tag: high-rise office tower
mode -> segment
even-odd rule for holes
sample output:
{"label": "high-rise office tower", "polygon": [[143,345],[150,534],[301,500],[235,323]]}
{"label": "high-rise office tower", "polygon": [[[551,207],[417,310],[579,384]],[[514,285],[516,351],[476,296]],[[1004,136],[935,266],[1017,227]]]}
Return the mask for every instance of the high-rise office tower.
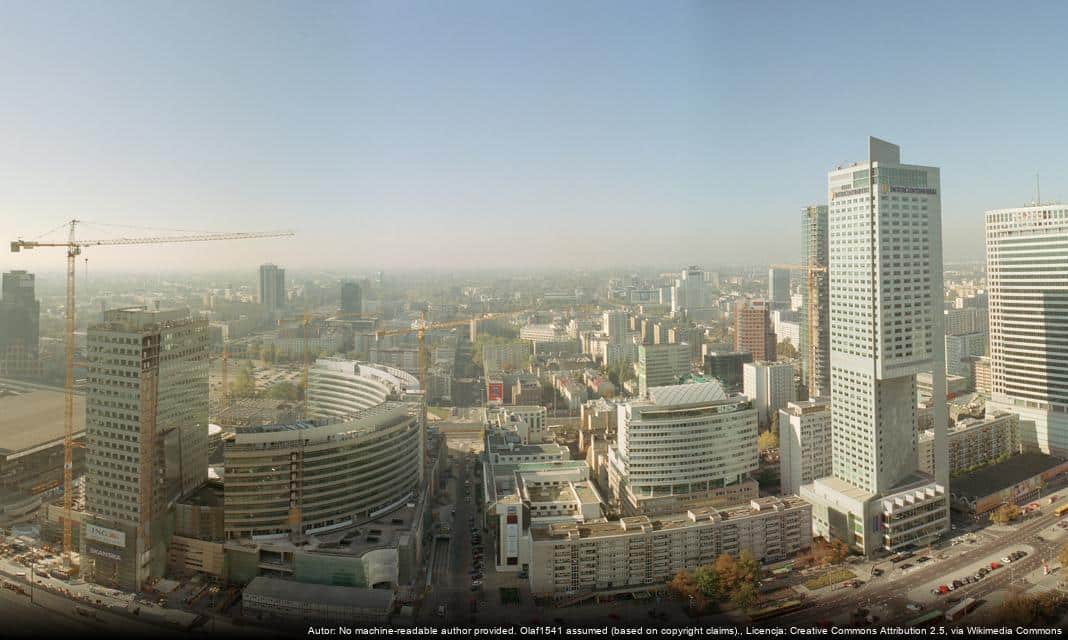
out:
{"label": "high-rise office tower", "polygon": [[86,405],[86,509],[91,514],[84,533],[94,581],[137,591],[149,575],[161,575],[166,563],[165,542],[167,513],[176,500],[198,488],[207,478],[208,444],[208,320],[190,315],[189,310],[148,311],[141,307],[106,311],[105,322],[88,327],[87,344],[89,366]]}
{"label": "high-rise office tower", "polygon": [[989,301],[989,324],[990,368],[992,392],[988,406],[1020,414],[1020,434],[1022,446],[1061,456],[1068,456],[1068,387],[1063,383],[1068,372],[1068,345],[1064,341],[1068,320],[1064,311],[1068,303],[1068,204],[1040,204],[1028,207],[988,211],[985,216]]}
{"label": "high-rise office tower", "polygon": [[797,399],[793,364],[758,361],[743,364],[743,393],[753,402],[753,408],[757,410],[758,420],[761,427],[769,426],[771,416],[775,415],[789,403]]}
{"label": "high-rise office tower", "polygon": [[362,292],[359,284],[352,281],[342,281],[340,289],[340,313],[346,314],[359,315],[362,311]]}
{"label": "high-rise office tower", "polygon": [[828,270],[828,207],[821,204],[802,209],[802,296],[799,350],[801,358],[801,380],[809,399],[830,395],[829,277]]}
{"label": "high-rise office tower", "polygon": [[791,276],[789,268],[774,267],[769,268],[768,299],[774,309],[790,309],[790,286]]}
{"label": "high-rise office tower", "polygon": [[684,315],[693,318],[701,312],[706,311],[712,306],[712,290],[704,277],[705,272],[699,267],[691,265],[682,271],[676,280],[672,296],[672,314],[677,315]]}
{"label": "high-rise office tower", "polygon": [[899,147],[871,137],[868,161],[829,172],[830,323],[833,474],[802,487],[802,497],[812,503],[815,533],[839,539],[869,556],[878,550],[897,551],[909,545],[927,545],[949,527],[945,402],[934,403],[936,477],[919,472],[917,454],[917,373],[931,372],[934,398],[946,397],[942,306],[943,302],[939,169],[931,167],[901,164]]}
{"label": "high-rise office tower", "polygon": [[284,308],[286,304],[285,271],[273,264],[264,264],[259,267],[259,302],[269,311],[276,311]]}
{"label": "high-rise office tower", "polygon": [[629,317],[627,313],[623,311],[603,311],[602,330],[612,344],[621,344],[628,338],[629,328]]}
{"label": "high-rise office tower", "polygon": [[770,308],[767,302],[763,300],[744,300],[736,303],[734,325],[735,332],[734,339],[734,350],[738,352],[750,352],[755,360],[775,361],[777,356],[777,338],[770,317]]}
{"label": "high-rise office tower", "polygon": [[708,352],[703,357],[704,375],[717,379],[727,393],[737,393],[743,390],[744,384],[744,364],[753,362],[752,354],[747,352]]}
{"label": "high-rise office tower", "polygon": [[3,274],[0,295],[0,370],[13,373],[28,372],[38,360],[40,303],[35,297],[35,276],[25,271],[13,271]]}

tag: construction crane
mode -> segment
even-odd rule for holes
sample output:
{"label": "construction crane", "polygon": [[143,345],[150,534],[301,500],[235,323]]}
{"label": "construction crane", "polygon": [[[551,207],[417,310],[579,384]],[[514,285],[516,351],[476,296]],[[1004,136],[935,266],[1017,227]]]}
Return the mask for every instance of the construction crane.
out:
{"label": "construction crane", "polygon": [[817,347],[819,337],[816,330],[818,301],[815,290],[815,273],[827,273],[827,267],[820,266],[793,264],[772,264],[770,268],[797,270],[804,271],[807,295],[807,303],[806,314],[807,318],[808,350],[808,378],[807,382],[809,393],[812,393]]}
{"label": "construction crane", "polygon": [[[66,367],[64,415],[63,520],[63,565],[68,571],[77,572],[72,560],[73,424],[74,386],[73,365],[75,346],[75,285],[76,259],[86,247],[140,245],[285,237],[295,235],[292,231],[224,233],[202,233],[186,235],[82,240],[76,238],[76,226],[83,221],[74,218],[62,226],[70,226],[66,242],[45,242],[19,239],[10,243],[11,252],[41,248],[65,248],[67,253],[66,276],[65,349]],[[141,473],[142,499],[141,517],[142,533],[147,544],[148,521],[152,502],[152,463],[155,455],[142,455]],[[151,373],[146,378],[142,393],[152,409],[158,382]],[[155,419],[154,411],[150,411],[151,415],[142,415],[142,433],[154,440]],[[143,453],[147,445],[152,452],[154,441],[141,444]],[[158,344],[154,351],[158,358]]]}
{"label": "construction crane", "polygon": [[420,387],[424,394],[424,424],[426,418],[425,414],[427,402],[426,379],[425,336],[428,331],[453,328],[464,326],[469,326],[472,321],[496,319],[506,317],[512,317],[529,312],[525,310],[490,314],[461,320],[433,323],[427,322],[425,311],[421,313],[420,319],[414,323],[412,327],[392,330],[380,330],[375,333],[377,338],[415,334],[418,338],[418,363]]}

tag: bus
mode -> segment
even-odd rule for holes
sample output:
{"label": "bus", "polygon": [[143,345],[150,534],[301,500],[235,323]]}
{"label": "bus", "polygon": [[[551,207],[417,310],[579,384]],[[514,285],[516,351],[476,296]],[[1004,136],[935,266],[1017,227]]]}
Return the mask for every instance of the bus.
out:
{"label": "bus", "polygon": [[947,611],[945,616],[947,621],[953,622],[966,615],[976,607],[976,600],[970,597],[965,599]]}
{"label": "bus", "polygon": [[943,616],[942,610],[934,609],[906,623],[906,626],[914,628],[927,626],[933,624],[942,620]]}
{"label": "bus", "polygon": [[1060,506],[1055,509],[1055,514],[1059,517],[1065,515],[1068,511],[1068,503]]}

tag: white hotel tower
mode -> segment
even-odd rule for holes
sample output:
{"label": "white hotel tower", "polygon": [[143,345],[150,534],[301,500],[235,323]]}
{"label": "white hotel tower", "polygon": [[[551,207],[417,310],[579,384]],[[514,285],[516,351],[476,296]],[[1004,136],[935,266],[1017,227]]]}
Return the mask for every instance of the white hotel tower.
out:
{"label": "white hotel tower", "polygon": [[829,201],[830,343],[832,414],[833,475],[803,486],[800,495],[813,504],[813,525],[815,534],[844,541],[867,556],[881,549],[892,551],[927,544],[949,528],[945,403],[935,402],[935,479],[918,471],[916,432],[917,372],[933,372],[933,398],[945,398],[940,188],[938,168],[901,164],[899,147],[871,137],[868,161],[828,173]]}
{"label": "white hotel tower", "polygon": [[1068,455],[1068,204],[1039,204],[1021,208],[987,211],[986,216],[987,263],[990,297],[990,336],[992,392],[988,408],[1006,410],[1020,415],[1020,438],[1024,447],[1059,456]]}

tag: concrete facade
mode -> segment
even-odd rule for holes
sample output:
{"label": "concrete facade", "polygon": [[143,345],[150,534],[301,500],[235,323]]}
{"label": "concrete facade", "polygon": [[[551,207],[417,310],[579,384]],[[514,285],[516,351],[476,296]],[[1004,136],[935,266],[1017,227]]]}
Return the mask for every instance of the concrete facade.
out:
{"label": "concrete facade", "polygon": [[947,491],[949,477],[946,459],[946,403],[934,402],[934,477],[920,473],[916,455],[917,373],[932,372],[933,398],[945,398],[941,218],[939,169],[901,163],[898,146],[871,137],[868,161],[836,169],[828,174],[830,245],[830,321],[833,475],[802,487],[801,495],[814,503],[813,520],[817,535],[839,538],[864,555],[935,541],[949,526]]}

